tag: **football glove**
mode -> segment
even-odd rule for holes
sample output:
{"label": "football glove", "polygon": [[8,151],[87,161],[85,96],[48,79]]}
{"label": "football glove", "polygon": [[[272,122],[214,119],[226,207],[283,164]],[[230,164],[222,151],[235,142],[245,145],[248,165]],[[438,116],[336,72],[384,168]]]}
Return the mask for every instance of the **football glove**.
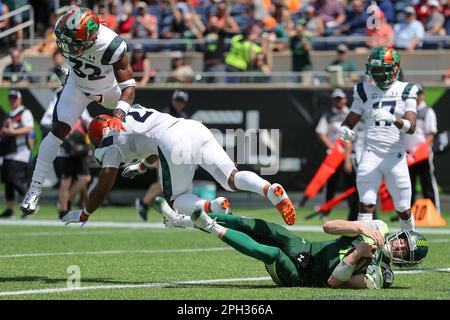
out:
{"label": "football glove", "polygon": [[122,173],[122,177],[132,179],[137,175],[143,174],[147,171],[147,167],[141,163],[140,162],[135,164],[127,166],[123,171]]}
{"label": "football glove", "polygon": [[341,139],[345,141],[350,142],[354,139],[355,135],[355,132],[348,127],[346,126],[341,126],[340,129],[340,135]]}
{"label": "football glove", "polygon": [[396,121],[396,116],[384,109],[383,109],[380,108],[372,110],[372,111],[370,115],[376,122],[382,121],[389,122],[391,123]]}
{"label": "football glove", "polygon": [[126,128],[124,127],[121,119],[115,116],[113,117],[107,121],[109,129],[111,129],[115,131],[126,131]]}
{"label": "football glove", "polygon": [[83,225],[88,221],[89,217],[90,216],[83,211],[85,210],[74,210],[76,211],[71,211],[66,214],[62,219],[62,223],[63,221],[65,225],[67,225],[71,223],[81,223],[81,226],[85,226]]}

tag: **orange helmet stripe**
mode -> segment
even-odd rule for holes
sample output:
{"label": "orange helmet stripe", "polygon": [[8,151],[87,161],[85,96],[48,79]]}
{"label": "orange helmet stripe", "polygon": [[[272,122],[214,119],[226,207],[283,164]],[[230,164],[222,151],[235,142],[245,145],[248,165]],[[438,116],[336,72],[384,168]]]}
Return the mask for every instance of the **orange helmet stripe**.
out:
{"label": "orange helmet stripe", "polygon": [[393,48],[392,47],[388,47],[385,52],[384,57],[384,62],[387,63],[392,64],[393,62],[393,57],[392,52]]}

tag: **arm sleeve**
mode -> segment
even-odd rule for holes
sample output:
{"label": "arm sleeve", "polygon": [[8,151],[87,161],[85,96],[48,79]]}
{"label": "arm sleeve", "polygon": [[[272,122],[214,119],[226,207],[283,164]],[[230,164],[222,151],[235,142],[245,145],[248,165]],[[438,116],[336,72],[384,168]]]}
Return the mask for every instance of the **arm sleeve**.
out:
{"label": "arm sleeve", "polygon": [[364,111],[363,107],[363,103],[357,91],[357,86],[355,85],[353,89],[353,102],[350,111],[355,113],[359,115],[362,115]]}
{"label": "arm sleeve", "polygon": [[316,127],[315,132],[318,134],[322,134],[326,135],[328,130],[328,124],[326,119],[326,115],[323,115],[320,119]]}
{"label": "arm sleeve", "polygon": [[405,101],[405,112],[410,111],[416,113],[417,113],[417,96],[418,90],[417,86],[414,85],[410,91],[408,96]]}

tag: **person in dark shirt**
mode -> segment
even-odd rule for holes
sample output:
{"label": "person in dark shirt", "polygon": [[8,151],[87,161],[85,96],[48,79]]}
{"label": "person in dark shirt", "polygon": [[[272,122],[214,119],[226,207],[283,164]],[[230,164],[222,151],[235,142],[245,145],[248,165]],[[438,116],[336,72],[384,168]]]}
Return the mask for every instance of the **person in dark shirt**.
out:
{"label": "person in dark shirt", "polygon": [[[203,50],[204,56],[204,72],[225,72],[225,32],[214,26],[211,26],[208,33],[205,37],[205,42]],[[224,82],[223,77],[215,76],[209,76],[205,79],[207,83],[217,83]]]}
{"label": "person in dark shirt", "polygon": [[21,61],[21,52],[17,49],[12,49],[11,55],[12,63],[8,65],[4,68],[2,82],[3,85],[15,84],[19,85],[20,84],[27,84],[31,81],[29,75],[25,66]]}
{"label": "person in dark shirt", "polygon": [[173,94],[170,106],[163,109],[161,111],[169,114],[175,117],[180,118],[185,118],[185,119],[189,118],[187,114],[184,110],[187,104],[188,100],[188,93],[185,92],[180,90],[176,90]]}
{"label": "person in dark shirt", "polygon": [[[308,39],[304,34],[304,26],[306,22],[304,19],[300,19],[297,23],[295,30],[291,35],[290,42],[290,48],[292,55],[292,71],[297,72],[307,71],[312,69],[312,63],[310,57],[310,50],[312,49],[312,45]],[[301,82],[302,79],[295,77],[294,82]]]}

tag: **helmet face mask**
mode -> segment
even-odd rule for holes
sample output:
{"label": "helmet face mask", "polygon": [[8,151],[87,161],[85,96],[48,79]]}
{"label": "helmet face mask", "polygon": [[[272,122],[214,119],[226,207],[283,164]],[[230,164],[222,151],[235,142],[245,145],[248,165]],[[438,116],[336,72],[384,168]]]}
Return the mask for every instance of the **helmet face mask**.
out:
{"label": "helmet face mask", "polygon": [[366,65],[366,73],[369,77],[370,80],[374,82],[377,86],[383,90],[389,88],[392,83],[397,79],[400,66],[400,58],[396,50],[390,47],[385,46],[381,46],[374,49],[370,55],[368,59],[368,63]]}
{"label": "helmet face mask", "polygon": [[[426,256],[428,251],[428,242],[422,235],[414,231],[405,230],[406,231],[397,232],[386,237],[386,242],[383,251],[390,259],[393,265],[400,267],[411,267],[420,264]],[[405,253],[403,249],[406,245],[407,252]],[[398,245],[404,243],[405,245]]]}
{"label": "helmet face mask", "polygon": [[64,57],[69,59],[70,57],[75,58],[82,56],[86,50],[90,48],[94,43],[96,41],[100,24],[100,19],[90,9],[86,8],[73,7],[69,11],[59,18],[55,26],[55,32],[57,45]]}

